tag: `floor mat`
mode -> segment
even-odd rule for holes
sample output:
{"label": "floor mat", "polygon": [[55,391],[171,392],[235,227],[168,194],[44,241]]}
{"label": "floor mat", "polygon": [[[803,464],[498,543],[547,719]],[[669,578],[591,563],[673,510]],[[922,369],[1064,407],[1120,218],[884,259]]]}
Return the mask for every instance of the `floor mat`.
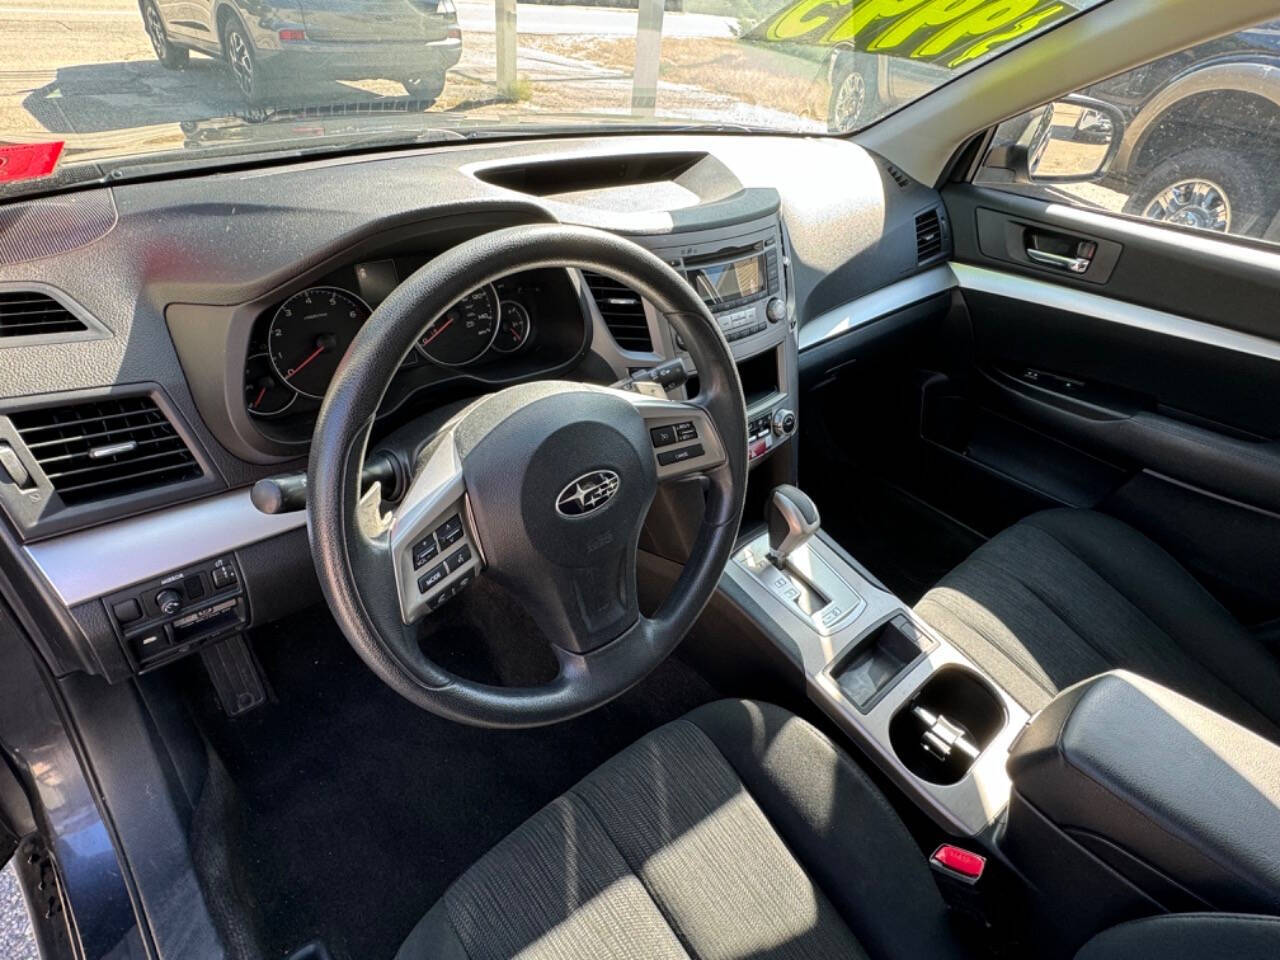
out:
{"label": "floor mat", "polygon": [[632,692],[578,720],[534,731],[508,732],[474,729],[437,718],[399,698],[359,661],[324,608],[257,632],[253,641],[275,699],[245,717],[229,722],[218,711],[207,684],[196,686],[195,711],[207,736],[224,761],[244,808],[246,833],[240,857],[274,957],[282,956],[313,938],[322,938],[337,960],[390,959],[409,930],[458,874],[521,822],[613,754],[648,731],[717,696],[712,688],[689,667],[672,658]]}

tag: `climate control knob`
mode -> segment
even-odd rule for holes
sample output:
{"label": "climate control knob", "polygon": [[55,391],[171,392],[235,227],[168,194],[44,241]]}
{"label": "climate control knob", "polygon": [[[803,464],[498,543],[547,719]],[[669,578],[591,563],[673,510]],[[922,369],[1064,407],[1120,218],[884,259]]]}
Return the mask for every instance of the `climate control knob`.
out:
{"label": "climate control knob", "polygon": [[166,589],[158,592],[155,598],[156,604],[163,615],[171,615],[177,612],[181,608],[182,602],[182,594],[176,590],[170,589]]}
{"label": "climate control knob", "polygon": [[788,409],[780,408],[773,414],[772,423],[772,429],[774,434],[779,437],[783,437],[790,434],[794,431],[796,424],[796,418],[793,412]]}
{"label": "climate control knob", "polygon": [[778,323],[785,319],[786,315],[786,306],[783,300],[778,297],[773,297],[768,302],[765,309],[767,319],[772,323]]}

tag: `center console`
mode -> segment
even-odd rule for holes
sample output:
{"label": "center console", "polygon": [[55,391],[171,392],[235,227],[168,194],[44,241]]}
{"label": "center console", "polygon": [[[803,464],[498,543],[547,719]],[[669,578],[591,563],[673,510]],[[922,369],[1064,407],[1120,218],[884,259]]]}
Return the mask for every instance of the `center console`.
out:
{"label": "center console", "polygon": [[1004,766],[1012,742],[1029,720],[1028,713],[959,650],[921,620],[821,531],[816,508],[800,490],[785,486],[774,490],[766,511],[767,529],[741,544],[726,571],[731,596],[769,630],[804,673],[809,694],[900,787],[952,834],[970,837],[985,832],[1008,806],[1011,782]]}

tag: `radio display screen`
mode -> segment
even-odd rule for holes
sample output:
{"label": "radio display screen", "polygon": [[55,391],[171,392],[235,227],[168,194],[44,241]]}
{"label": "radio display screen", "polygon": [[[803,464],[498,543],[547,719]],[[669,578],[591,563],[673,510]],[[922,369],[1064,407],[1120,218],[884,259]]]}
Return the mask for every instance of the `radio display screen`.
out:
{"label": "radio display screen", "polygon": [[711,305],[745,299],[761,293],[766,289],[766,272],[765,255],[761,253],[738,260],[690,268],[688,274],[690,281],[704,301]]}

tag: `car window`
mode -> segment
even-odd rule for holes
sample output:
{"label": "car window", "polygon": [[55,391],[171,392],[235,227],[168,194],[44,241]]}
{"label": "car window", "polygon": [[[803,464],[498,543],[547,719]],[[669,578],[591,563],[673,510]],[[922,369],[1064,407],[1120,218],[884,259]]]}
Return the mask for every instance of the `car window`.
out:
{"label": "car window", "polygon": [[0,63],[21,66],[0,89],[0,197],[97,180],[120,182],[156,169],[208,167],[257,153],[337,150],[411,143],[603,130],[702,129],[819,134],[850,132],[1102,2],[1098,0],[573,0],[233,0],[61,0],[53,5],[20,1],[4,5]]}
{"label": "car window", "polygon": [[1077,94],[1005,122],[997,131],[975,182],[1157,222],[1280,243],[1280,181],[1274,175],[1280,151],[1280,20],[1274,20],[1181,51],[1080,90]]}

